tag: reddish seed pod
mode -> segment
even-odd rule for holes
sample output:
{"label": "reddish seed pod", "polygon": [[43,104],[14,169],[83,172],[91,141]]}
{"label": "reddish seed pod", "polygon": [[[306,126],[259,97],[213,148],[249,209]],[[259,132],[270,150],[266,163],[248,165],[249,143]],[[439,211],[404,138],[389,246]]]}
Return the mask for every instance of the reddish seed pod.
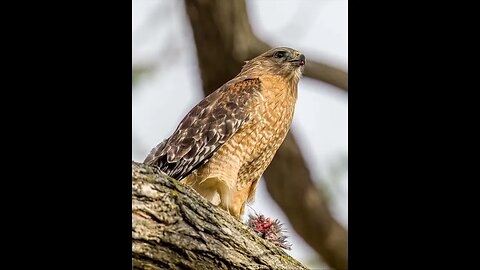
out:
{"label": "reddish seed pod", "polygon": [[257,233],[257,235],[271,242],[277,246],[284,249],[291,250],[291,245],[286,240],[286,235],[284,235],[285,230],[281,227],[283,226],[277,219],[273,220],[269,218],[270,217],[266,218],[262,215],[254,214],[256,215],[249,215],[248,221],[247,223],[249,227]]}

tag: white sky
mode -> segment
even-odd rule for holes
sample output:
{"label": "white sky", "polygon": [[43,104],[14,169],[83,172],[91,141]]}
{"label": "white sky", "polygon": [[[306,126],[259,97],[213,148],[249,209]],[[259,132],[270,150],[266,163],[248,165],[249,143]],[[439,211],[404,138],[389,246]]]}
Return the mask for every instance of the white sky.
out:
{"label": "white sky", "polygon": [[[149,150],[171,134],[180,120],[202,97],[201,87],[194,45],[189,25],[186,19],[182,1],[168,0],[133,0],[133,35],[132,64],[154,64],[157,68],[153,73],[146,76],[132,90],[132,144],[133,160],[142,162]],[[339,222],[347,227],[348,223],[347,195],[348,183],[346,172],[333,179],[331,170],[341,158],[346,158],[348,154],[348,98],[346,94],[324,83],[304,78],[300,81],[298,98],[294,120],[292,127],[310,167],[313,177],[325,181],[318,184],[325,185],[331,193],[331,210]],[[304,0],[295,2],[283,0],[263,0],[261,1],[247,1],[250,20],[256,34],[274,46],[287,46],[297,49],[305,54],[308,59],[321,59],[336,66],[347,69],[348,58],[347,21],[347,0]],[[256,211],[286,223],[293,249],[289,253],[297,259],[305,263],[316,254],[292,229],[286,218],[267,192],[262,180],[257,190],[255,202],[252,206]]]}

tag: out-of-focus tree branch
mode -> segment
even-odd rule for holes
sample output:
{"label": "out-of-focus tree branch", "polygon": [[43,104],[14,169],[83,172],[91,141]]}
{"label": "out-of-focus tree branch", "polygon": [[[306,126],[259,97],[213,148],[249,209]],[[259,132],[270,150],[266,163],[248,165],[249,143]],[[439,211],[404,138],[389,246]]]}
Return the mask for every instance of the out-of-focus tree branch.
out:
{"label": "out-of-focus tree branch", "polygon": [[[202,73],[203,87],[212,91],[222,85],[213,84],[212,82],[217,80],[216,73],[212,71],[212,77],[207,74],[203,74],[205,67],[213,71],[217,71],[221,74],[237,74],[244,61],[255,57],[271,48],[271,46],[257,37],[253,32],[249,22],[245,1],[232,1],[228,3],[219,0],[198,2],[199,1],[186,0],[186,8],[191,22],[196,21],[192,25],[195,40],[197,44],[197,55]],[[347,92],[347,73],[340,69],[315,60],[307,57],[307,63],[304,74],[305,76],[331,84]],[[232,78],[230,77],[225,77],[218,80],[223,83]],[[209,42],[198,42],[198,40],[209,40]]]}
{"label": "out-of-focus tree branch", "polygon": [[[276,155],[272,163],[264,174],[268,189],[274,199],[286,213],[289,220],[295,229],[322,257],[326,263],[338,270],[347,269],[347,232],[332,216],[326,203],[316,188],[294,137],[290,133]],[[196,45],[198,61],[200,68],[204,94],[207,95],[238,74],[245,60],[250,59],[267,50],[271,47],[256,37],[253,33],[248,19],[245,1],[216,1],[186,0],[186,11],[191,24]],[[313,77],[335,85],[346,91],[346,73],[307,59],[306,73]]]}
{"label": "out-of-focus tree branch", "polygon": [[[337,87],[342,90],[348,91],[348,81],[347,72],[340,69],[324,63],[318,61],[312,60],[307,56],[307,64],[304,71],[304,76],[314,79],[319,80]],[[272,47],[258,38],[259,37],[254,36],[254,37],[249,45],[249,51],[248,58],[253,58],[270,49]]]}
{"label": "out-of-focus tree branch", "polygon": [[308,66],[305,67],[304,75],[313,79],[319,80],[335,86],[345,91],[348,91],[348,78],[346,72],[338,68],[319,62],[313,61],[309,61]]}
{"label": "out-of-focus tree branch", "polygon": [[296,232],[313,248],[320,254],[325,262],[336,269],[347,269],[347,232],[332,216],[328,208],[326,201],[311,179],[310,173],[293,134],[290,132],[269,167],[263,175],[266,180],[267,188],[272,197],[279,205],[288,217]]}

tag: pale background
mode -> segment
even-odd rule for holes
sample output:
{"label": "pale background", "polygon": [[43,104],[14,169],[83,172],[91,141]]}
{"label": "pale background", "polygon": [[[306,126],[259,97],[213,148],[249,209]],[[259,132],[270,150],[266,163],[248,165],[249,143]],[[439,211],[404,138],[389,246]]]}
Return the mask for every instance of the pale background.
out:
{"label": "pale background", "polygon": [[[201,82],[197,64],[195,46],[182,1],[168,0],[133,0],[132,25],[132,65],[153,67],[152,71],[146,73],[132,84],[132,160],[142,161],[151,149],[174,131],[178,123],[184,116],[202,97]],[[309,166],[313,177],[328,197],[332,213],[342,225],[348,228],[348,175],[347,165],[348,149],[348,97],[345,92],[327,84],[304,77],[299,84],[298,102],[292,127]],[[256,35],[274,46],[286,46],[294,48],[304,53],[308,59],[313,58],[346,70],[348,61],[347,18],[347,0],[296,1],[250,0],[247,4],[251,24]],[[285,216],[269,195],[262,180],[257,190],[255,202],[250,206],[256,211],[286,223],[292,250],[287,252],[300,261],[311,267],[321,267],[315,252],[294,232]]]}

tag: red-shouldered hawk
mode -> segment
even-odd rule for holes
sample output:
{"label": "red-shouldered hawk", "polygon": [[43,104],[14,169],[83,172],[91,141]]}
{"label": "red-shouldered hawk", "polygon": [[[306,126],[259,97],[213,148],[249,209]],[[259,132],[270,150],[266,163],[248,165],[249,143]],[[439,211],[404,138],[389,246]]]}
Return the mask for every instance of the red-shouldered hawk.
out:
{"label": "red-shouldered hawk", "polygon": [[297,86],[305,65],[305,56],[296,50],[285,47],[272,49],[247,62],[237,76],[198,103],[184,118],[170,137],[151,150],[143,163],[158,167],[173,178],[184,181],[213,204],[218,205],[239,219],[244,210],[246,202],[253,200],[257,183],[284,139],[291,125],[297,96]]}

